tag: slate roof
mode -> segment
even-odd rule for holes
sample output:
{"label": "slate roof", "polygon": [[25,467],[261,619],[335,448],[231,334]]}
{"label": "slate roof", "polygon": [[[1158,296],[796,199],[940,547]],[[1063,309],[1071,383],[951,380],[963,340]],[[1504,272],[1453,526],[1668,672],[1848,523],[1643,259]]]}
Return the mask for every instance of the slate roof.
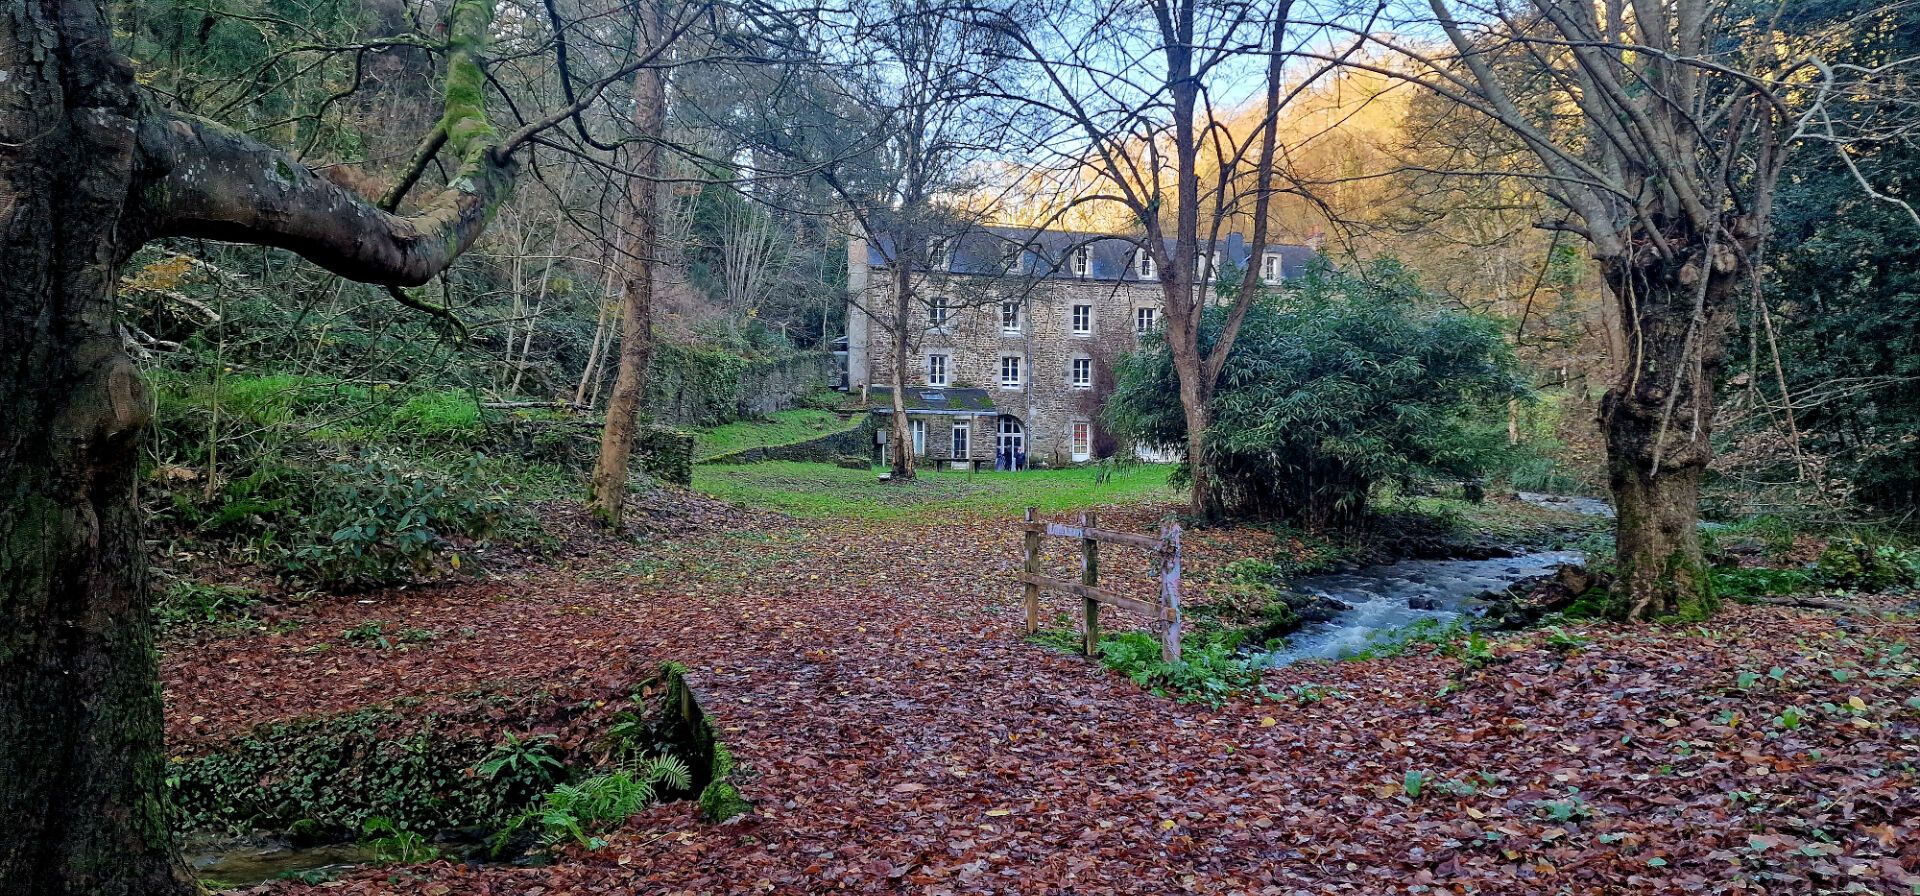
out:
{"label": "slate roof", "polygon": [[[987,390],[979,388],[918,387],[908,386],[905,395],[905,405],[909,412],[966,414],[994,412],[994,406]],[[868,388],[868,400],[873,412],[892,412],[892,387],[874,386]]]}
{"label": "slate roof", "polygon": [[[1104,234],[989,225],[974,228],[946,240],[948,273],[1002,276],[1008,273],[1007,254],[1028,245],[1011,273],[1022,276],[1104,281],[1141,279],[1132,263],[1139,244],[1134,238]],[[1281,256],[1283,280],[1302,276],[1319,251],[1307,246],[1270,244],[1265,253]],[[886,268],[894,256],[892,235],[881,231],[868,241],[869,265]],[[1246,239],[1238,232],[1217,243],[1224,257],[1236,265],[1245,265],[1250,254]],[[1083,276],[1072,273],[1071,252],[1082,247],[1089,249],[1090,270]],[[1212,252],[1213,244],[1202,244],[1202,255]]]}

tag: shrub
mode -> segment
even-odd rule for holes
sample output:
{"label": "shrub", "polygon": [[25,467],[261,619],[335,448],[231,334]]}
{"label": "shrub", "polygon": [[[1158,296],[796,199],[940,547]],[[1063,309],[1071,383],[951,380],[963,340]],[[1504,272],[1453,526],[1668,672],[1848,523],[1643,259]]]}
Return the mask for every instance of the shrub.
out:
{"label": "shrub", "polygon": [[357,462],[333,464],[299,515],[299,528],[282,560],[283,568],[330,589],[365,588],[398,583],[432,569],[445,535],[484,536],[494,528],[508,507],[504,496],[481,487],[477,473],[477,456],[465,469],[447,478],[404,472],[382,457],[371,455]]}
{"label": "shrub", "polygon": [[[1352,274],[1321,267],[1283,296],[1265,296],[1252,303],[1225,367],[1214,399],[1208,449],[1214,462],[1214,496],[1229,513],[1294,522],[1315,530],[1353,525],[1363,517],[1367,495],[1373,484],[1426,477],[1477,478],[1505,440],[1499,425],[1506,401],[1524,394],[1510,352],[1491,321],[1439,308],[1398,263],[1387,258]],[[1122,361],[1106,415],[1116,434],[1142,443],[1184,445],[1187,433],[1170,355],[1164,343],[1154,343]],[[1206,350],[1223,328],[1227,309],[1214,306],[1203,321],[1201,340]]]}
{"label": "shrub", "polygon": [[1912,588],[1920,585],[1920,551],[1909,551],[1888,545],[1871,545],[1858,540],[1845,539],[1832,542],[1818,559],[1817,569],[1829,584],[1838,587],[1877,591],[1893,588]]}

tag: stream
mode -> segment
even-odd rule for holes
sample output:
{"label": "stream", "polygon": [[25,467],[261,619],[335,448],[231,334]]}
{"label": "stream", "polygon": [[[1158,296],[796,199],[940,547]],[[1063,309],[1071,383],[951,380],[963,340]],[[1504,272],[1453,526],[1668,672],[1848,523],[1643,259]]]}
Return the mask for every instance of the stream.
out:
{"label": "stream", "polygon": [[356,844],[335,844],[299,847],[271,841],[260,843],[232,844],[207,844],[199,849],[188,848],[188,864],[199,878],[226,886],[244,886],[276,879],[285,875],[304,872],[318,872],[324,875],[346,871],[373,860],[371,853]]}
{"label": "stream", "polygon": [[1347,572],[1302,578],[1293,583],[1293,590],[1333,598],[1353,608],[1328,622],[1310,624],[1288,637],[1285,648],[1262,655],[1262,665],[1279,666],[1306,659],[1332,659],[1365,648],[1378,633],[1430,618],[1444,624],[1473,610],[1473,599],[1489,590],[1500,590],[1524,578],[1552,573],[1559,565],[1581,563],[1585,556],[1575,551],[1551,551],[1485,560],[1409,560]]}

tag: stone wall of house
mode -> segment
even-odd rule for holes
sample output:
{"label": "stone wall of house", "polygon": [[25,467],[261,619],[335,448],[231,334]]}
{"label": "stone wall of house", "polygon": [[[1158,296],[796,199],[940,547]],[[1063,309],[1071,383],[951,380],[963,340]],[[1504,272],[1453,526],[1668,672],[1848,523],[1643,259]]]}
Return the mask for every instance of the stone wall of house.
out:
{"label": "stone wall of house", "polygon": [[[995,277],[946,276],[939,280],[951,308],[947,325],[915,333],[908,385],[927,385],[928,355],[943,354],[949,358],[948,386],[985,388],[992,397],[996,413],[1017,418],[1024,428],[1030,465],[1058,466],[1073,463],[1071,442],[1074,422],[1088,423],[1092,437],[1092,458],[1111,454],[1116,446],[1100,425],[1099,412],[1114,383],[1113,362],[1140,344],[1135,325],[1138,308],[1160,309],[1162,298],[1157,282],[1075,280],[1005,281]],[[877,331],[865,339],[870,385],[892,385],[892,339]],[[996,451],[998,419],[975,417],[971,456],[991,461]],[[928,418],[928,456],[942,458],[949,454],[951,418]],[[868,307],[886,307],[889,278],[876,276],[868,280]],[[1003,328],[999,303],[1012,296],[1023,305],[1017,330]],[[1076,335],[1071,324],[1074,305],[1091,305],[1091,333]],[[1070,378],[1075,357],[1092,361],[1092,383],[1077,388]],[[1020,358],[1020,385],[1002,387],[1001,370],[1003,357]]]}

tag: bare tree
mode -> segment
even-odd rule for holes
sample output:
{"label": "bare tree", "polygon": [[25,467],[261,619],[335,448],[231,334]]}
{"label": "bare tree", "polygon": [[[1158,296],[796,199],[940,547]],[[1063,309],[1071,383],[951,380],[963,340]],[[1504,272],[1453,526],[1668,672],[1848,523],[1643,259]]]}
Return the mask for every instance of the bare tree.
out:
{"label": "bare tree", "polygon": [[1349,64],[1407,78],[1505,128],[1536,165],[1524,174],[1567,212],[1538,226],[1569,231],[1588,243],[1617,305],[1625,356],[1601,406],[1610,484],[1617,507],[1620,613],[1634,619],[1709,613],[1714,604],[1698,536],[1698,496],[1709,459],[1714,396],[1739,291],[1753,282],[1789,140],[1810,120],[1788,84],[1823,69],[1746,6],[1703,0],[1657,3],[1572,0],[1425,0],[1417,23],[1445,37],[1437,49],[1374,33],[1370,40],[1400,60]]}
{"label": "bare tree", "polygon": [[[1177,376],[1186,424],[1191,513],[1204,518],[1216,515],[1219,507],[1206,447],[1212,395],[1248,307],[1259,292],[1273,195],[1292,187],[1277,169],[1277,123],[1287,104],[1332,68],[1332,60],[1288,76],[1303,40],[1323,40],[1326,28],[1296,28],[1293,0],[1269,4],[1215,4],[1192,0],[1150,0],[1143,4],[1122,3],[1061,7],[1044,30],[988,17],[1017,43],[1025,60],[1042,72],[1044,88],[1022,97],[1064,123],[1067,129],[1046,147],[1069,182],[1093,180],[1069,205],[1099,203],[1121,206],[1141,227],[1140,248],[1158,273],[1165,310],[1165,336]],[[1218,244],[1229,221],[1251,217],[1250,261],[1233,295],[1222,332],[1210,347],[1201,347],[1200,329],[1216,267],[1202,264],[1202,247]],[[1227,110],[1214,105],[1214,91],[1252,78],[1264,86],[1261,111],[1254,127],[1235,136]],[[1210,153],[1211,177],[1202,182],[1202,153]],[[1359,47],[1357,38],[1336,49],[1334,59]]]}
{"label": "bare tree", "polygon": [[869,237],[886,264],[891,282],[885,306],[876,307],[855,296],[856,308],[886,333],[891,345],[891,479],[908,481],[916,475],[905,389],[913,377],[911,359],[922,335],[943,325],[950,297],[920,290],[931,254],[983,222],[985,212],[964,210],[953,201],[977,183],[973,165],[1004,146],[1012,120],[1001,80],[1006,49],[997,31],[966,15],[968,8],[945,0],[884,0],[867,9],[859,31],[862,42],[876,50],[890,74],[885,84],[866,87],[887,98],[877,120],[875,142],[880,158],[876,169],[854,179],[831,167],[822,174],[847,202],[861,235]]}
{"label": "bare tree", "polygon": [[[655,68],[644,68],[635,73],[632,121],[634,142],[630,148],[625,215],[628,222],[619,276],[621,284],[620,352],[592,480],[590,510],[607,527],[617,529],[622,525],[624,505],[629,485],[632,449],[653,346],[652,311],[656,259],[658,255],[659,197],[667,108],[665,72]],[[637,40],[664,53],[669,36],[660,0],[640,0],[635,7]]]}
{"label": "bare tree", "polygon": [[770,214],[744,201],[729,201],[724,204],[718,225],[722,283],[728,307],[740,316],[750,313],[777,282],[787,261],[787,235]]}

